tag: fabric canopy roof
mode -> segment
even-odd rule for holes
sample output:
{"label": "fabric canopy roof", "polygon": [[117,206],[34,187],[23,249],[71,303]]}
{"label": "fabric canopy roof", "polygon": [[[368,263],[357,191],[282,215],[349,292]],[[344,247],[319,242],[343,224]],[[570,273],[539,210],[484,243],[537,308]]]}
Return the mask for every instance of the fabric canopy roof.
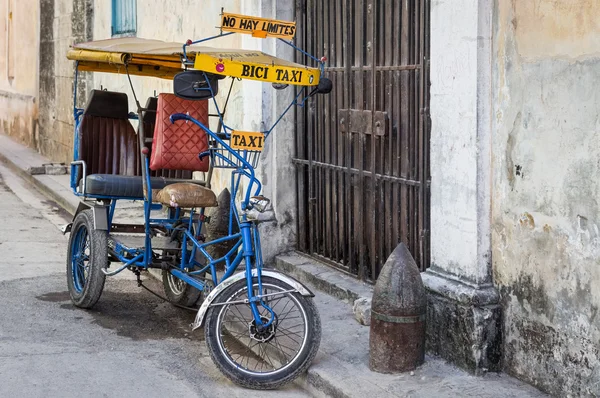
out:
{"label": "fabric canopy roof", "polygon": [[[67,55],[67,59],[79,61],[80,70],[116,73],[126,73],[126,67],[131,75],[153,76],[170,79],[176,74],[186,69],[182,63],[183,47],[180,43],[129,37],[87,42],[74,45]],[[311,68],[272,56],[256,50],[224,49],[193,45],[186,48],[187,56],[190,61],[194,61],[194,68],[216,74],[263,81],[301,85],[318,85],[320,70],[316,68]]]}

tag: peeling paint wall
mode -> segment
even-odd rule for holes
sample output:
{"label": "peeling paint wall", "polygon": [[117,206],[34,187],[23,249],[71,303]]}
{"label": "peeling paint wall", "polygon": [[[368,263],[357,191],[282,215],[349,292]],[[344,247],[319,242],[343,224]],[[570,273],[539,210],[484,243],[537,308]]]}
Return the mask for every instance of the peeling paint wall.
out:
{"label": "peeling paint wall", "polygon": [[549,0],[507,1],[496,0],[494,35],[496,60],[493,70],[493,98],[494,102],[492,156],[493,183],[492,198],[492,236],[494,280],[501,293],[504,310],[504,367],[508,372],[553,394],[579,396],[600,395],[600,320],[598,313],[600,302],[600,153],[600,3],[594,0],[553,1]]}
{"label": "peeling paint wall", "polygon": [[0,133],[8,135],[20,142],[32,147],[36,147],[36,141],[38,113],[38,60],[39,2],[35,0],[0,0]]}
{"label": "peeling paint wall", "polygon": [[[37,145],[39,152],[54,161],[68,163],[72,160],[72,148],[74,124],[73,119],[73,80],[74,63],[65,58],[70,45],[76,42],[91,40],[92,36],[92,30],[93,0],[40,0],[40,32],[39,36],[40,50],[39,90],[40,94],[39,129],[39,137]],[[83,74],[78,83],[78,94],[81,101],[85,104],[87,89],[90,84],[90,74]]]}

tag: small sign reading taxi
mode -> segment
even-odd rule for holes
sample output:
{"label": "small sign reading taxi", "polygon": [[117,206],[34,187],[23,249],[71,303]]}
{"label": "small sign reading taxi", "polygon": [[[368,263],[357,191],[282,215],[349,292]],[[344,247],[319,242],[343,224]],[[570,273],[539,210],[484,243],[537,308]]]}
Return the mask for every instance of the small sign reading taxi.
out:
{"label": "small sign reading taxi", "polygon": [[296,31],[296,26],[295,22],[283,21],[235,14],[223,13],[221,23],[221,30],[226,31],[250,34],[255,37],[265,38],[270,37],[288,39],[292,39]]}
{"label": "small sign reading taxi", "polygon": [[230,141],[230,145],[232,149],[245,150],[262,151],[264,144],[264,134],[261,132],[250,132],[240,131],[234,130],[231,135]]}

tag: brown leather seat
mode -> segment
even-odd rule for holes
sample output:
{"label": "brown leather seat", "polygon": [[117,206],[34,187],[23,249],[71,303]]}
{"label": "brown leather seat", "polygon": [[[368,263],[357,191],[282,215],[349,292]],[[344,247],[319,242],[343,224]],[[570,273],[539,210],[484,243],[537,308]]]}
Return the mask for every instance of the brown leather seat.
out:
{"label": "brown leather seat", "polygon": [[136,134],[128,119],[128,102],[127,95],[123,93],[97,90],[92,90],[89,100],[85,108],[78,132],[78,143],[79,159],[86,162],[88,175],[95,174],[112,174],[124,176],[141,176],[140,150]]}
{"label": "brown leather seat", "polygon": [[187,182],[171,184],[159,190],[153,190],[153,201],[157,202],[169,207],[180,208],[191,208],[214,207],[218,205],[215,193],[210,189],[203,186]]}

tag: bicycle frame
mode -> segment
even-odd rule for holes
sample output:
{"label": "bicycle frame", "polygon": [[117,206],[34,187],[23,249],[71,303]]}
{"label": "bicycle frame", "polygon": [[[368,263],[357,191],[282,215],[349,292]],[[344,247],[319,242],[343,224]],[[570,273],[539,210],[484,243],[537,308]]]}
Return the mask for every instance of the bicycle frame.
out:
{"label": "bicycle frame", "polygon": [[[142,154],[142,176],[144,188],[144,223],[145,243],[143,248],[130,249],[115,241],[112,251],[122,265],[114,271],[106,272],[106,275],[114,275],[126,269],[140,269],[159,268],[154,264],[155,254],[152,247],[152,234],[157,229],[172,234],[177,231],[181,233],[181,248],[179,264],[168,269],[172,275],[202,292],[207,287],[207,279],[201,280],[196,277],[210,272],[210,281],[215,287],[233,275],[244,259],[249,302],[257,327],[267,327],[274,321],[274,312],[259,296],[254,295],[253,279],[257,278],[258,292],[262,291],[261,271],[263,264],[259,232],[256,222],[248,220],[247,212],[253,208],[251,195],[258,196],[262,188],[261,182],[256,178],[253,165],[248,162],[245,155],[232,148],[226,141],[230,139],[233,129],[225,124],[212,87],[209,82],[210,93],[219,118],[219,125],[223,130],[223,134],[218,134],[197,120],[185,114],[170,115],[172,124],[181,119],[195,124],[209,136],[214,144],[199,157],[210,156],[211,166],[216,168],[216,159],[232,168],[230,188],[231,196],[228,235],[209,242],[204,242],[200,233],[205,222],[204,209],[184,211],[177,208],[171,218],[151,218],[151,211],[162,209],[162,205],[152,203],[152,189],[148,155]],[[108,230],[112,227],[117,200],[139,200],[143,198],[105,196],[87,194],[85,190],[86,163],[78,160],[78,134],[75,134],[74,153],[74,161],[71,165],[71,186],[75,195],[103,201],[110,201],[107,212]],[[315,93],[306,94],[306,87],[300,87],[290,103],[269,129],[263,132],[265,139],[294,105],[302,106]],[[73,117],[75,121],[75,133],[78,129],[84,109],[77,107],[77,86],[79,62],[77,62],[75,73]],[[207,251],[209,246],[230,241],[235,241],[232,247],[223,257],[213,258]],[[238,212],[235,200],[244,176],[249,181]],[[83,193],[77,190],[77,167],[82,167],[84,176]],[[130,113],[130,119],[143,120],[143,110],[133,92],[138,109],[137,115]],[[319,63],[322,71],[324,62],[313,57],[289,42],[281,40]],[[259,305],[266,309],[271,315],[268,321],[264,322],[258,309]],[[183,64],[191,65],[186,55],[186,47],[190,44],[184,44],[183,49]],[[224,263],[224,273],[220,279],[217,274],[217,265]],[[198,250],[206,260],[206,264],[202,264],[196,260]],[[222,34],[195,43],[226,36]],[[140,122],[140,137],[144,136],[143,131],[143,123]],[[234,219],[239,231],[234,233]],[[227,157],[223,155],[224,150],[232,156]],[[140,139],[140,148],[144,145],[142,137]],[[204,77],[209,81],[205,71]],[[126,67],[128,79],[129,72]]]}

